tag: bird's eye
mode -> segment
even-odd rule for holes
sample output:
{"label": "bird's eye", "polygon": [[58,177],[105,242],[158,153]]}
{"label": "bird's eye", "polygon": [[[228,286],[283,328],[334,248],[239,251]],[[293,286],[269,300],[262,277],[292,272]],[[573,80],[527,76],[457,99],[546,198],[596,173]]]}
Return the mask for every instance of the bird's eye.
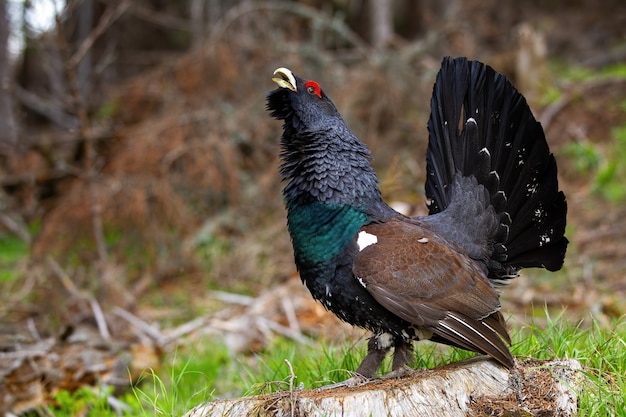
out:
{"label": "bird's eye", "polygon": [[319,98],[322,98],[321,93],[321,89],[318,83],[314,81],[310,80],[305,83],[306,90],[309,94],[314,95],[315,95]]}

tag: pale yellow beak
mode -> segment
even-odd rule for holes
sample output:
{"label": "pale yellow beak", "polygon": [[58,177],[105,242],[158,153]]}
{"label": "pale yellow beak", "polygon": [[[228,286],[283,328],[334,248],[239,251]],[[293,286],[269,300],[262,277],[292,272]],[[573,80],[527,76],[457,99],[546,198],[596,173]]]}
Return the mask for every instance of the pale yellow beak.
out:
{"label": "pale yellow beak", "polygon": [[292,72],[286,68],[282,67],[275,70],[273,74],[272,81],[274,81],[279,87],[283,88],[287,88],[295,92],[297,91],[296,81],[294,76]]}

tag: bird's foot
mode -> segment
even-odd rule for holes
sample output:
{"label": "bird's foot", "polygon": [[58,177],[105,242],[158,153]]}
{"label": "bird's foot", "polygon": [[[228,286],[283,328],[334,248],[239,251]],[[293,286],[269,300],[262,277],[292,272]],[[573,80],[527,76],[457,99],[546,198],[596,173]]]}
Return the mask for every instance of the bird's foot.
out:
{"label": "bird's foot", "polygon": [[336,383],[319,387],[318,390],[323,390],[341,388],[353,388],[364,384],[370,380],[370,379],[359,374],[353,374],[355,375],[343,381]]}
{"label": "bird's foot", "polygon": [[397,379],[408,376],[414,373],[414,369],[413,369],[406,365],[403,365],[403,366],[388,373],[381,377],[381,378],[388,379]]}
{"label": "bird's foot", "polygon": [[405,377],[410,375],[416,371],[408,366],[405,365],[388,373],[380,377],[368,378],[362,375],[355,373],[352,377],[340,382],[327,385],[317,388],[319,390],[324,390],[340,388],[354,388],[363,385],[368,382],[378,379],[397,379]]}

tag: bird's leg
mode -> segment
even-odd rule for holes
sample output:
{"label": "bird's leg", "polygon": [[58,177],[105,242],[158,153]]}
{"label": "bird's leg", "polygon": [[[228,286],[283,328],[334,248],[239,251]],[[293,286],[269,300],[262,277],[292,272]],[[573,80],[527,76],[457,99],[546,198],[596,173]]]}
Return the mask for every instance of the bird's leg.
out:
{"label": "bird's leg", "polygon": [[394,353],[393,357],[392,366],[392,371],[396,371],[407,366],[407,364],[411,358],[413,352],[412,345],[413,344],[401,341],[395,345]]}
{"label": "bird's leg", "polygon": [[384,376],[386,378],[398,378],[406,375],[412,371],[412,369],[406,365],[411,358],[412,351],[412,344],[402,341],[396,343],[394,351],[393,359],[392,364],[392,371]]}
{"label": "bird's leg", "polygon": [[386,355],[392,346],[389,342],[391,340],[388,334],[384,334],[382,335],[373,335],[368,341],[368,352],[365,358],[364,358],[352,377],[344,381],[325,386],[318,388],[321,390],[332,389],[342,387],[356,387],[366,382],[373,377],[376,372],[381,366]]}
{"label": "bird's leg", "polygon": [[385,343],[381,335],[373,335],[368,342],[368,353],[359,366],[356,371],[357,374],[368,379],[372,378],[378,369],[380,368],[385,357],[391,347],[391,343]]}

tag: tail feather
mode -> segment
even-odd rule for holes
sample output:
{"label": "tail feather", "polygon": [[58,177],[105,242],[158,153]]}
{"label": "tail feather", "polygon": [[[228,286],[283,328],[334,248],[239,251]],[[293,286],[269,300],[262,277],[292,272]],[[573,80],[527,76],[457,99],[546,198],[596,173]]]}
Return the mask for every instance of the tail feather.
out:
{"label": "tail feather", "polygon": [[525,267],[543,267],[553,271],[559,269],[562,265],[568,241],[564,236],[567,207],[564,194],[558,190],[556,159],[550,152],[542,127],[535,119],[524,98],[505,77],[484,64],[462,58],[445,58],[435,83],[428,126],[430,134],[427,156],[427,170],[426,193],[430,201],[430,214],[441,213],[435,223],[443,216],[449,222],[468,222],[462,211],[465,202],[456,200],[481,193],[458,192],[453,185],[455,176],[475,177],[478,185],[486,190],[498,226],[485,231],[483,226],[495,219],[476,218],[473,229],[464,224],[446,226],[453,237],[455,229],[464,229],[466,241],[456,241],[462,246],[472,247],[483,243],[488,249],[486,254],[490,277],[498,282],[514,276],[519,269]]}
{"label": "tail feather", "polygon": [[437,328],[433,329],[434,333],[442,337],[446,343],[476,352],[481,352],[489,355],[508,368],[514,367],[514,360],[507,346],[512,342],[504,325],[504,320],[501,313],[497,312],[480,320],[476,320],[460,314],[454,313],[450,313],[444,318],[438,322]]}

